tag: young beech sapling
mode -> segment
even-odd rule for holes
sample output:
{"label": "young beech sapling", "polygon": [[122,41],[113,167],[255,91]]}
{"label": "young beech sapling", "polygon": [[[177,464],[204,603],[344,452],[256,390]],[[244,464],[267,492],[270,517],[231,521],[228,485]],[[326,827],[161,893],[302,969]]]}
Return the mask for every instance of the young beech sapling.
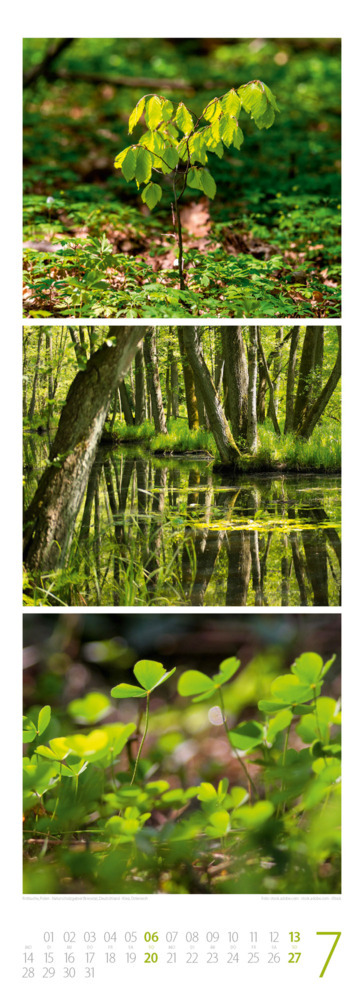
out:
{"label": "young beech sapling", "polygon": [[172,215],[178,241],[178,261],[180,289],[184,290],[183,259],[183,247],[179,203],[186,187],[202,191],[209,198],[214,198],[216,191],[216,183],[207,166],[209,153],[213,153],[222,159],[225,147],[241,148],[244,137],[238,121],[242,111],[250,115],[259,129],[268,128],[273,124],[278,107],[274,96],[268,86],[259,80],[254,80],[229,91],[221,97],[213,97],[198,116],[181,102],[177,106],[170,100],[154,94],[143,96],[132,111],[129,120],[129,135],[133,131],[143,114],[146,128],[139,141],[121,151],[115,159],[115,167],[120,168],[127,181],[135,180],[138,188],[143,185],[142,200],[152,210],[162,197],[162,187],[152,180],[153,171],[162,176],[168,176],[173,189]]}

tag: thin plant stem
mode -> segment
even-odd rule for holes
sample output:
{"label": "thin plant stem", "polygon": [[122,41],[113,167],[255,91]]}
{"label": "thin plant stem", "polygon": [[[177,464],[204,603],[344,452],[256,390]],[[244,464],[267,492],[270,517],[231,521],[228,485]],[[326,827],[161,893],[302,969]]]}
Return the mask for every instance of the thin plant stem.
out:
{"label": "thin plant stem", "polygon": [[179,205],[175,185],[175,181],[173,181],[174,207],[175,222],[177,231],[178,245],[178,264],[179,278],[180,290],[184,290],[185,287],[183,273],[183,249],[182,234]]}
{"label": "thin plant stem", "polygon": [[146,711],[145,726],[144,731],[139,747],[136,759],[132,778],[130,784],[131,785],[133,784],[135,779],[138,765],[144,743],[147,734],[149,718],[149,692],[147,692],[146,701]]}
{"label": "thin plant stem", "polygon": [[255,784],[253,780],[250,776],[243,760],[239,755],[237,750],[231,742],[229,729],[226,720],[224,702],[222,692],[220,687],[219,690],[219,696],[220,700],[223,719],[223,723],[225,730],[230,746],[234,753],[238,761],[244,772],[246,779],[248,783],[248,790],[249,798],[252,799],[252,793],[251,789],[253,788],[256,796],[258,795],[257,790]]}

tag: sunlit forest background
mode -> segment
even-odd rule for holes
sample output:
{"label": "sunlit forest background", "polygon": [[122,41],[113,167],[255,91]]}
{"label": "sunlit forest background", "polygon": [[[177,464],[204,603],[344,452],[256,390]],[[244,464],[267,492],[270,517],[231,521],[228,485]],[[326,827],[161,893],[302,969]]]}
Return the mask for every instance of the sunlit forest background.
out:
{"label": "sunlit forest background", "polygon": [[[25,309],[27,315],[138,316],[179,315],[334,316],[340,314],[340,247],[338,226],[340,214],[340,42],[334,39],[58,39],[50,50],[44,38],[24,40],[24,137]],[[145,93],[160,93],[176,102],[182,101],[198,115],[210,98],[258,77],[275,93],[280,111],[271,129],[259,131],[246,114],[242,126],[246,138],[240,151],[229,147],[222,159],[211,157],[217,192],[214,201],[186,191],[181,202],[188,277],[185,296],[178,292],[175,267],[176,245],[170,210],[171,194],[166,186],[161,204],[152,214],[141,201],[135,183],[128,183],[113,165],[116,154],[128,144],[128,115]]]}

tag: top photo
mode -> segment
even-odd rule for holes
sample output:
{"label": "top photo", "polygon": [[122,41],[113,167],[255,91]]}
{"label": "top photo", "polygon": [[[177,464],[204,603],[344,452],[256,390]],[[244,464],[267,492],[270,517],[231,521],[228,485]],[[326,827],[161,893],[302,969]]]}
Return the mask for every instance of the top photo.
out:
{"label": "top photo", "polygon": [[341,46],[338,38],[162,39],[24,38],[24,316],[28,318],[116,318],[333,319],[341,316],[340,241],[341,189]]}

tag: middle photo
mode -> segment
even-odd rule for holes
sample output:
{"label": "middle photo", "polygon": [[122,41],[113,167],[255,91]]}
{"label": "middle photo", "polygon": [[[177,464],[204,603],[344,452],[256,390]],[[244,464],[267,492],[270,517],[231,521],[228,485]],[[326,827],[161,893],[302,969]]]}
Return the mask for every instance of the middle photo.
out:
{"label": "middle photo", "polygon": [[340,606],[341,422],[340,408],[341,328],[335,325],[279,326],[91,326],[74,325],[25,327],[23,339],[24,483],[24,604],[36,606]]}

